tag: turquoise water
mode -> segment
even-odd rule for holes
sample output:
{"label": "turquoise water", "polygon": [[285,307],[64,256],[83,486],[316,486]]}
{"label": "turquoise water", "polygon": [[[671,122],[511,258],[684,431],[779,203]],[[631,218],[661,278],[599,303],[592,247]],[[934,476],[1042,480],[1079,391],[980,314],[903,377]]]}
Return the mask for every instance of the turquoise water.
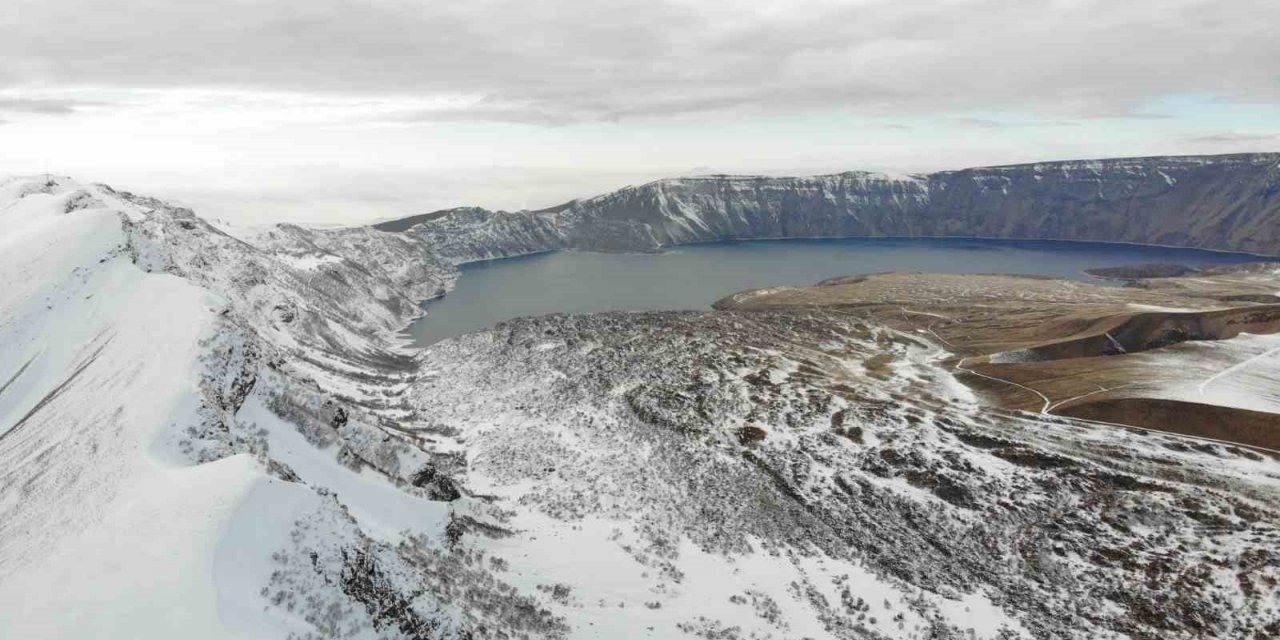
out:
{"label": "turquoise water", "polygon": [[480,330],[514,317],[564,312],[592,312],[612,310],[705,309],[719,298],[745,289],[789,285],[807,285],[830,277],[890,271],[1043,275],[1088,280],[1082,269],[1154,262],[1175,262],[1199,267],[1255,261],[1260,258],[1241,254],[1133,245],[1070,242],[957,239],[864,239],[860,238],[731,242],[674,247],[660,254],[604,254],[584,252],[557,252],[465,265],[455,290],[443,298],[424,303],[427,315],[407,329],[417,346],[425,346],[454,335]]}

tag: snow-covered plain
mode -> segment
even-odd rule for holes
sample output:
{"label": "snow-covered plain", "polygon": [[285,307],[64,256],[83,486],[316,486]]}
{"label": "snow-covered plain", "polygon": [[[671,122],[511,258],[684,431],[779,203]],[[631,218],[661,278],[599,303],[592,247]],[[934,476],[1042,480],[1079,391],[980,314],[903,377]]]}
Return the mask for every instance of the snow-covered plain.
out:
{"label": "snow-covered plain", "polygon": [[[407,236],[366,229],[220,229],[163,202],[59,177],[0,182],[0,604],[0,638],[217,638],[1118,638],[1267,637],[1280,628],[1277,607],[1277,465],[1247,450],[1089,425],[1049,416],[994,414],[935,363],[947,354],[931,340],[831,313],[640,313],[522,319],[413,353],[396,337],[421,300],[451,287],[460,255],[490,256],[480,245],[441,250]],[[1250,365],[1205,383],[1210,394],[1264,385]],[[508,232],[485,220],[479,239]],[[1252,354],[1268,347],[1251,338],[1237,347]]]}

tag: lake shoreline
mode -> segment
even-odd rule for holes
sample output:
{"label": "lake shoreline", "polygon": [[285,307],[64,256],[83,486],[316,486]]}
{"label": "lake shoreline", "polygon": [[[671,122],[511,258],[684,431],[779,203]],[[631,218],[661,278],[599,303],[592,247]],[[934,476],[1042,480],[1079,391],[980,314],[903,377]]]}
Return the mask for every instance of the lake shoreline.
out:
{"label": "lake shoreline", "polygon": [[[803,286],[831,277],[890,271],[1024,275],[1098,282],[1086,269],[1160,260],[1209,265],[1280,261],[1277,257],[1204,249],[1114,242],[966,237],[886,237],[747,239],[671,245],[658,252],[604,252],[570,249],[544,251],[459,263],[459,277],[449,284],[444,294],[418,302],[424,311],[400,332],[411,349],[423,348],[450,336],[486,328],[499,321],[527,315],[633,310],[709,309],[714,301],[738,291],[774,286]],[[476,315],[474,320],[444,316],[458,313]],[[704,295],[689,291],[701,287]]]}

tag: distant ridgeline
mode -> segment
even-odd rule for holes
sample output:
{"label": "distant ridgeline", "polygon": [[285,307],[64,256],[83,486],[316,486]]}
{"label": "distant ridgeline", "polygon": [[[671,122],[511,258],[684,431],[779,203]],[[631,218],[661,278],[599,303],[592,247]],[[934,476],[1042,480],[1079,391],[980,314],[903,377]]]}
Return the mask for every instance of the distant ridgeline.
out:
{"label": "distant ridgeline", "polygon": [[373,225],[380,230],[419,234],[441,257],[459,262],[567,248],[607,251],[652,251],[666,245],[736,239],[885,236],[958,236],[1124,242],[1235,251],[1271,255],[1280,254],[1280,153],[1161,157],[1036,163],[900,176],[858,172],[809,177],[712,176],[661,180],[540,211],[506,212],[469,207],[445,210]]}

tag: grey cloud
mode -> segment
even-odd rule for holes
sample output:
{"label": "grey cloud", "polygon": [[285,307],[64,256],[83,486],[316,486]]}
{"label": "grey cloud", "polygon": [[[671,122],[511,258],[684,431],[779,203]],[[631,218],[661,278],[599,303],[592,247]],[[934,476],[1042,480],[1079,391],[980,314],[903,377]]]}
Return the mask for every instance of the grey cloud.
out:
{"label": "grey cloud", "polygon": [[578,120],[570,114],[553,112],[538,108],[524,108],[516,106],[473,105],[465,107],[451,107],[432,109],[421,109],[396,112],[377,117],[380,121],[405,123],[428,122],[452,122],[479,121],[548,126],[564,126]]}
{"label": "grey cloud", "polygon": [[983,129],[1003,129],[1037,127],[1053,127],[1076,126],[1081,124],[1077,121],[1059,120],[1011,121],[1004,121],[981,118],[957,117],[947,119],[946,122],[963,127]]}
{"label": "grey cloud", "polygon": [[95,103],[72,100],[46,99],[0,98],[0,111],[49,115],[66,115],[74,113],[81,107],[91,106]]}
{"label": "grey cloud", "polygon": [[1133,113],[1121,113],[1110,117],[1126,119],[1141,120],[1169,120],[1174,118],[1174,116],[1170,114],[1156,113],[1141,113],[1135,112]]}
{"label": "grey cloud", "polygon": [[987,129],[996,129],[1007,128],[1014,125],[1009,124],[987,119],[975,118],[953,118],[948,121],[956,124],[967,127]]}
{"label": "grey cloud", "polygon": [[18,0],[0,21],[0,86],[155,88],[192,87],[259,89],[377,97],[464,95],[485,97],[477,108],[402,114],[403,121],[477,119],[553,125],[586,120],[612,120],[740,110],[772,111],[835,108],[870,114],[937,113],[996,107],[1072,117],[1142,116],[1138,109],[1151,98],[1171,94],[1230,95],[1239,100],[1262,101],[1280,98],[1280,79],[1273,71],[1280,44],[1270,27],[1280,21],[1280,4],[1270,0],[1236,0],[1228,10],[1217,0],[1175,0],[1160,2],[973,0],[946,3],[873,0],[842,6],[823,4],[772,14],[748,7],[632,0],[464,3],[350,0],[269,1],[211,0],[200,3],[136,0],[126,10],[91,0]]}
{"label": "grey cloud", "polygon": [[1184,138],[1185,142],[1211,144],[1230,144],[1280,141],[1280,134],[1263,134],[1228,132],[1220,132],[1204,135],[1188,136]]}

